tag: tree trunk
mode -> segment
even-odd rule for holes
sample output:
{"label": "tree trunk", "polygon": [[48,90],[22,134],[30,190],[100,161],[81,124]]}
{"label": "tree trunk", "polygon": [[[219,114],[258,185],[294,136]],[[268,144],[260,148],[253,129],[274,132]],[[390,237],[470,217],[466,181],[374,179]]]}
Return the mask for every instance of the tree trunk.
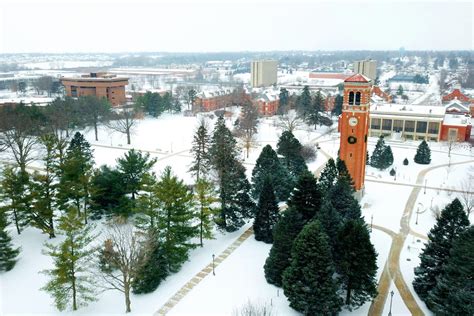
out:
{"label": "tree trunk", "polygon": [[[18,218],[17,209],[15,208],[13,208],[13,212],[15,224],[17,231],[18,235],[22,234],[21,233],[21,231],[19,225]],[[13,201],[12,205],[14,203]]]}
{"label": "tree trunk", "polygon": [[97,122],[94,122],[95,139],[97,142],[98,140],[98,131]]}
{"label": "tree trunk", "polygon": [[130,145],[131,144],[130,135],[130,131],[128,128],[126,132],[127,138],[127,144]]}
{"label": "tree trunk", "polygon": [[124,285],[125,302],[126,304],[126,313],[127,313],[131,312],[131,308],[130,293],[130,286],[128,282],[125,282]]}
{"label": "tree trunk", "polygon": [[201,205],[200,220],[200,246],[203,247],[203,208]]}
{"label": "tree trunk", "polygon": [[351,294],[351,286],[350,282],[348,282],[346,296],[346,300],[345,304],[348,305],[350,304]]}
{"label": "tree trunk", "polygon": [[[74,263],[71,268],[72,283],[72,287],[73,305],[73,310],[77,310],[76,293],[76,278],[75,274]],[[74,248],[72,244],[71,247],[71,257],[74,258]]]}

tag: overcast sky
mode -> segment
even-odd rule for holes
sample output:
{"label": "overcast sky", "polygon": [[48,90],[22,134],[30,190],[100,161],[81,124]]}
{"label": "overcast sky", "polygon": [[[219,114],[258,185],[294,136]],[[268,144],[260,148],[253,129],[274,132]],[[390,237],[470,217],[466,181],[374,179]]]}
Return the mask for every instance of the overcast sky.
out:
{"label": "overcast sky", "polygon": [[360,2],[356,1],[338,1],[324,2],[264,0],[216,1],[184,0],[172,1],[125,1],[121,0],[43,1],[4,0],[0,6],[0,53],[37,52],[113,52],[146,51],[191,52],[218,51],[318,50],[389,50],[404,47],[408,50],[473,50],[473,4],[469,1],[424,1],[415,3],[404,1],[397,2],[381,0]]}

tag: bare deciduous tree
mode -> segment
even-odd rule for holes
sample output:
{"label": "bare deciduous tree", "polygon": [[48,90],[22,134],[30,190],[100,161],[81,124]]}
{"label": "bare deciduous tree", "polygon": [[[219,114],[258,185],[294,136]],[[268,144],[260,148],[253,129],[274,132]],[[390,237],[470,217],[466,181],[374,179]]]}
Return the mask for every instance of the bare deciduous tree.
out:
{"label": "bare deciduous tree", "polygon": [[463,203],[468,217],[474,208],[474,167],[471,166],[469,169],[467,179],[464,180],[461,184],[461,188],[462,192],[460,194],[460,198],[462,202]]}
{"label": "bare deciduous tree", "polygon": [[277,124],[276,122],[277,126],[278,127],[284,131],[289,131],[292,133],[298,128],[302,126],[303,124],[303,120],[297,115],[295,111],[291,111],[281,116],[278,119]]}
{"label": "bare deciduous tree", "polygon": [[133,226],[120,218],[114,218],[108,225],[106,236],[104,241],[105,247],[102,260],[107,264],[107,268],[101,270],[99,276],[102,281],[101,287],[105,290],[117,290],[124,293],[125,298],[126,312],[131,312],[131,302],[130,297],[131,285],[137,274],[139,268],[145,260],[145,252],[144,239],[133,230]]}
{"label": "bare deciduous tree", "polygon": [[128,106],[119,110],[111,115],[111,119],[108,124],[108,127],[120,133],[126,134],[127,138],[127,144],[131,144],[131,135],[135,128],[138,123],[138,118],[140,114],[134,107]]}
{"label": "bare deciduous tree", "polygon": [[233,310],[235,311],[231,314],[234,316],[270,316],[274,315],[273,309],[272,306],[267,303],[257,303],[249,301],[239,309]]}

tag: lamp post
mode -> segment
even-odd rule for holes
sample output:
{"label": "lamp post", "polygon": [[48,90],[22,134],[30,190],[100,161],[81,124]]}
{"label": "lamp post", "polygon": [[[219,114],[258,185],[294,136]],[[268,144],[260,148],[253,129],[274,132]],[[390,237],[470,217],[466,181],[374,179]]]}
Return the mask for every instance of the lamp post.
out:
{"label": "lamp post", "polygon": [[425,195],[426,193],[426,191],[427,179],[425,179],[424,193]]}
{"label": "lamp post", "polygon": [[214,259],[215,261],[215,256],[216,255],[212,254],[212,262],[213,274],[215,277],[215,266]]}
{"label": "lamp post", "polygon": [[392,310],[391,312],[392,308],[392,304],[394,293],[393,289],[390,293],[391,294],[390,309],[388,315],[391,316],[392,316]]}
{"label": "lamp post", "polygon": [[372,213],[371,217],[370,232],[372,232],[373,228],[373,215]]}

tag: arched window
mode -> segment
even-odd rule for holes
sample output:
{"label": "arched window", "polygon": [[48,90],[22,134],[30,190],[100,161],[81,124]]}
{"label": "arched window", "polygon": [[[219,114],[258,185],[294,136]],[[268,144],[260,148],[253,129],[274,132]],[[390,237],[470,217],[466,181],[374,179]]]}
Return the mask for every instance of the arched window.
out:
{"label": "arched window", "polygon": [[360,92],[356,92],[355,99],[355,105],[360,105],[361,99],[361,94]]}
{"label": "arched window", "polygon": [[348,104],[351,105],[355,104],[354,103],[354,92],[350,91],[352,92],[349,92],[349,100]]}

